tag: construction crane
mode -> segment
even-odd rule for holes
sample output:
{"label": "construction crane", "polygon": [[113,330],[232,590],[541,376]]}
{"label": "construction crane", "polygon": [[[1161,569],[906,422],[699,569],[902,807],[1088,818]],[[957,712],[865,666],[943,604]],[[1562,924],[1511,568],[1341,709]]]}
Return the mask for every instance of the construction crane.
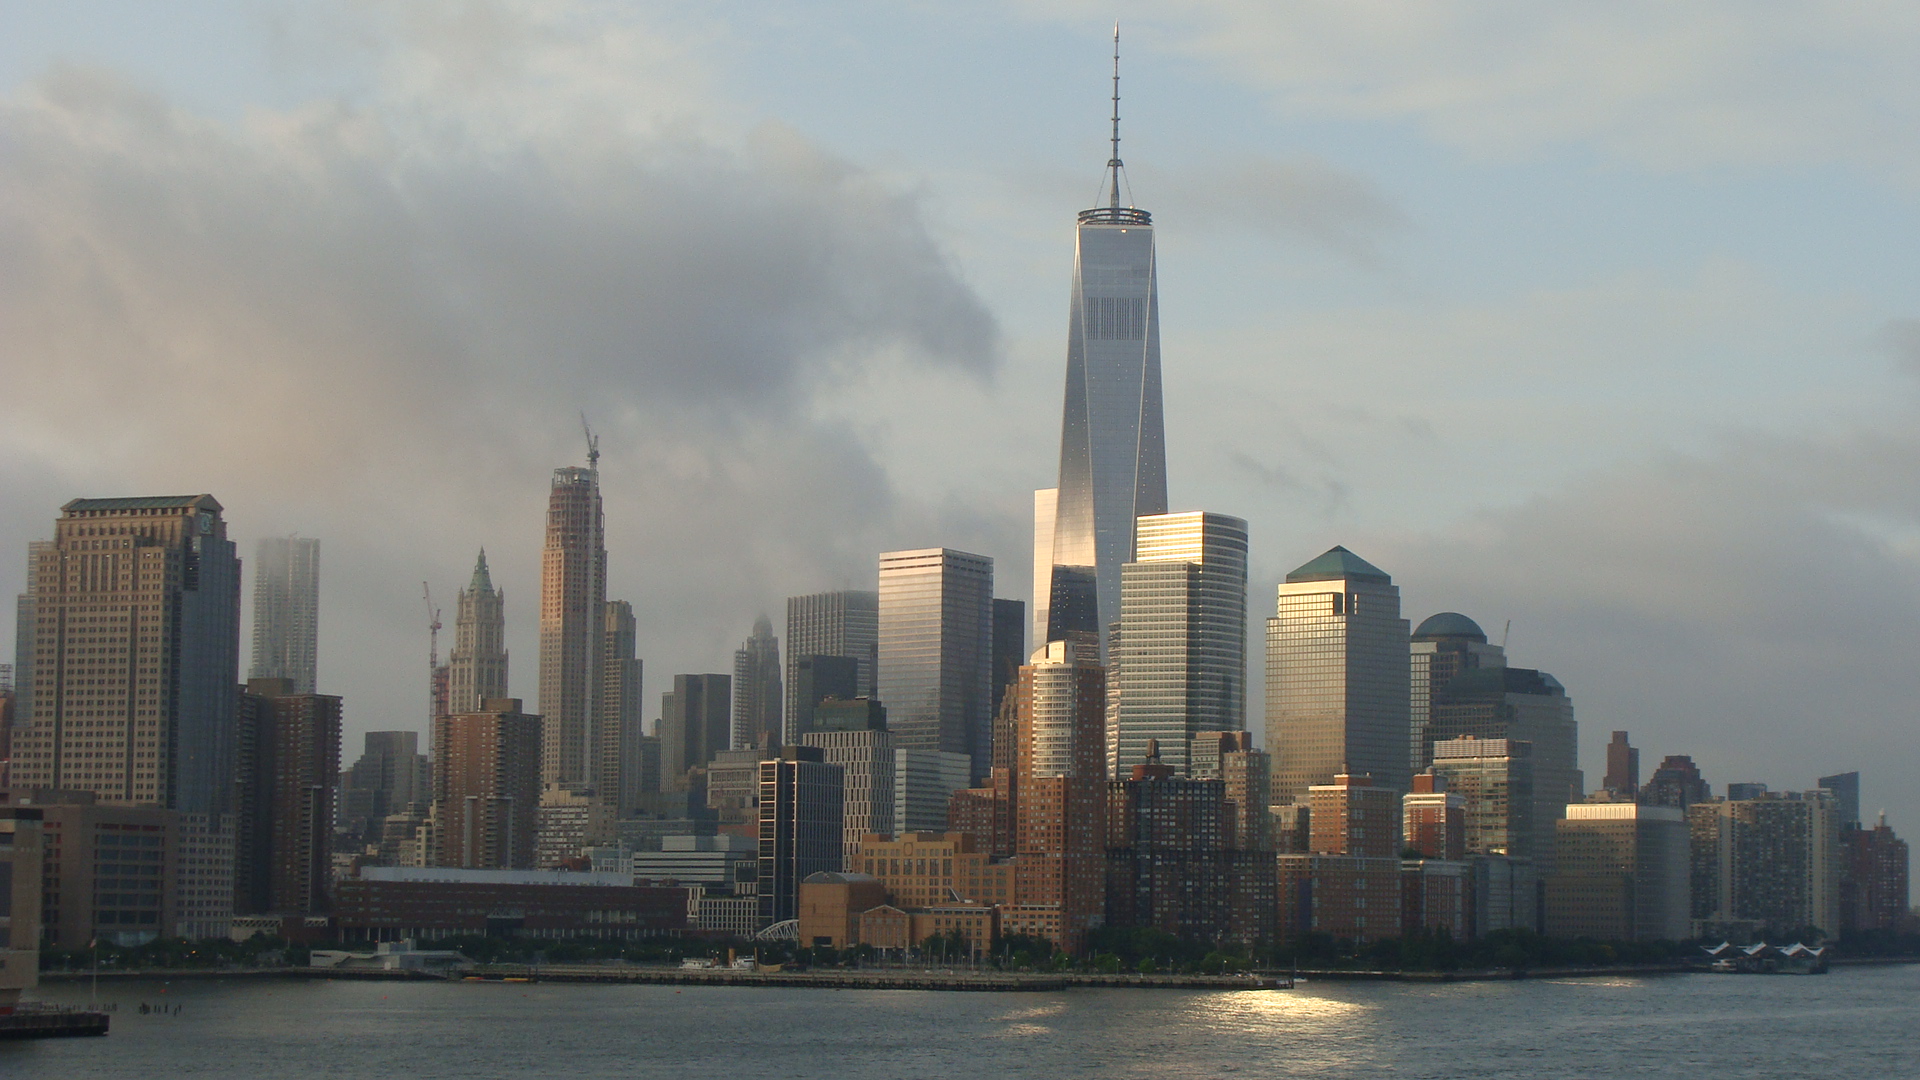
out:
{"label": "construction crane", "polygon": [[587,441],[589,466],[590,469],[597,470],[597,462],[600,455],[598,449],[598,437],[591,431],[586,415],[583,410],[580,414],[584,433]]}
{"label": "construction crane", "polygon": [[435,720],[443,711],[440,664],[437,645],[437,635],[442,626],[440,609],[434,607],[428,582],[423,581],[423,596],[427,613],[430,636],[430,655],[429,678],[430,700],[430,720]]}

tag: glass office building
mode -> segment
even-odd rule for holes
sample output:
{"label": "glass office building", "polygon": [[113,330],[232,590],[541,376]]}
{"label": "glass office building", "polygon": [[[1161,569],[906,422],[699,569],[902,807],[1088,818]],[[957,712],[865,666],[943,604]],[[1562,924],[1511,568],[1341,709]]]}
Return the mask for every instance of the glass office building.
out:
{"label": "glass office building", "polygon": [[993,559],[950,549],[921,549],[881,554],[879,561],[878,643],[878,696],[887,709],[888,725],[899,748],[969,755],[974,780],[984,778],[991,760]]}

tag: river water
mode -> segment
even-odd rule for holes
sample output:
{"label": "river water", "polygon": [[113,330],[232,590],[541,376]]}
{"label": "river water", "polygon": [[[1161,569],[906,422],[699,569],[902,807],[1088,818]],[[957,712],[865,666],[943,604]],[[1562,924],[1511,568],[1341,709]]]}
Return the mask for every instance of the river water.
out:
{"label": "river water", "polygon": [[[1398,1078],[1749,1077],[1863,1080],[1920,1076],[1920,966],[1889,966],[1802,977],[1693,975],[1443,984],[1317,982],[1289,991],[1231,992],[1076,990],[1059,993],[962,993],[552,984],[399,983],[256,980],[101,983],[100,997],[118,1004],[111,1036],[0,1044],[0,1077],[80,1080],[452,1078],[535,1077],[575,1080],[720,1077],[979,1078],[1393,1077]],[[60,982],[40,989],[42,999],[84,1004],[87,985]],[[139,1003],[167,1003],[168,1013],[138,1014]]]}

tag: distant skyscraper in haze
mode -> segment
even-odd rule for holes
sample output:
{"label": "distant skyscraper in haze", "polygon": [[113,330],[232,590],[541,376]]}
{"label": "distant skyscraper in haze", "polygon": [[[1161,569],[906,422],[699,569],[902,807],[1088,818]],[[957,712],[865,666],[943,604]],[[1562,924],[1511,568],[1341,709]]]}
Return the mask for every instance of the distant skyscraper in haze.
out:
{"label": "distant skyscraper in haze", "polygon": [[484,549],[479,554],[469,585],[458,594],[454,642],[448,667],[448,712],[463,713],[476,711],[483,700],[508,697],[508,654],[504,644],[504,592],[493,587]]}
{"label": "distant skyscraper in haze", "polygon": [[606,561],[603,514],[597,474],[597,451],[590,451],[590,466],[556,468],[552,481],[543,556],[540,631],[539,701],[542,718],[543,780],[546,785],[585,790],[593,783],[598,745],[594,737],[602,679]]}
{"label": "distant skyscraper in haze", "polygon": [[874,696],[876,683],[878,626],[878,593],[864,590],[840,590],[788,598],[786,615],[785,742],[794,744],[807,718],[804,704],[799,701],[803,681],[798,676],[798,666],[803,658],[814,656],[850,657],[856,662],[856,685],[852,696]]}
{"label": "distant skyscraper in haze", "polygon": [[773,634],[770,619],[763,614],[755,622],[752,634],[734,654],[732,744],[735,749],[754,747],[777,750],[784,738],[781,720],[783,705],[782,682],[778,640]]}
{"label": "distant skyscraper in haze", "polygon": [[1612,732],[1612,737],[1607,747],[1607,765],[1604,783],[1606,789],[1630,798],[1637,794],[1639,786],[1639,750],[1630,745],[1628,731],[1617,730]]}
{"label": "distant skyscraper in haze", "polygon": [[631,603],[614,599],[605,603],[604,656],[598,721],[594,732],[598,748],[592,785],[601,803],[612,806],[617,817],[632,814],[641,791],[635,755],[643,733],[643,661],[637,657],[637,623]]}
{"label": "distant skyscraper in haze", "polygon": [[[1139,518],[1168,512],[1162,404],[1155,244],[1150,212],[1122,203],[1123,167],[1119,154],[1118,53],[1116,36],[1111,153],[1107,168],[1107,205],[1081,211],[1077,225],[1058,485],[1053,496],[1036,492],[1036,552],[1051,550],[1045,573],[1035,575],[1035,628],[1045,627],[1035,644],[1092,632],[1104,643],[1109,624],[1120,617],[1121,566],[1135,558],[1135,524]],[[1092,584],[1092,604],[1084,603],[1084,587]],[[1061,611],[1062,596],[1076,600]]]}
{"label": "distant skyscraper in haze", "polygon": [[231,806],[235,748],[240,604],[240,564],[212,495],[75,500],[65,504],[51,544],[30,549],[34,641],[31,710],[14,728],[13,785],[91,792],[103,803],[156,805],[197,814],[224,814]]}
{"label": "distant skyscraper in haze", "polygon": [[1266,691],[1266,737],[1274,763],[1273,800],[1284,805],[1340,773],[1372,777],[1374,784],[1404,794],[1410,786],[1409,625],[1400,615],[1399,594],[1389,575],[1338,545],[1288,574],[1278,589],[1277,615],[1267,622]]}
{"label": "distant skyscraper in haze", "polygon": [[1027,662],[1026,635],[1026,602],[1019,600],[996,598],[993,602],[992,659],[993,688],[990,713],[997,716],[1007,693],[1018,681],[1020,668]]}
{"label": "distant skyscraper in haze", "polygon": [[290,679],[296,694],[314,694],[317,664],[319,540],[295,537],[269,537],[259,542],[254,571],[252,660],[248,678]]}
{"label": "distant skyscraper in haze", "polygon": [[970,755],[972,779],[984,778],[990,766],[993,559],[949,549],[921,549],[883,553],[879,560],[879,692],[897,748]]}
{"label": "distant skyscraper in haze", "polygon": [[673,689],[663,694],[658,733],[661,743],[661,789],[666,790],[685,785],[688,770],[709,765],[718,753],[728,749],[731,730],[731,678],[721,674],[678,674],[673,677]]}
{"label": "distant skyscraper in haze", "polygon": [[1143,517],[1138,522],[1137,557],[1123,568],[1119,636],[1111,650],[1119,683],[1116,776],[1146,760],[1148,743],[1157,740],[1161,762],[1186,776],[1191,741],[1203,732],[1239,731],[1245,727],[1247,571],[1247,527],[1244,520],[1204,511]]}
{"label": "distant skyscraper in haze", "polygon": [[1839,812],[1838,819],[1841,828],[1861,827],[1860,798],[1860,774],[1855,771],[1818,778],[1818,787],[1832,792]]}

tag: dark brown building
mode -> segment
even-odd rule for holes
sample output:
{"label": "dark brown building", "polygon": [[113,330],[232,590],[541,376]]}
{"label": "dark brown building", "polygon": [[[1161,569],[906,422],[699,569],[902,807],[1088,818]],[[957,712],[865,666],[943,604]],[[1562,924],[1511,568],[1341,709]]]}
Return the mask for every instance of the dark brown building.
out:
{"label": "dark brown building", "polygon": [[336,797],[334,782],[339,773],[341,698],[328,695],[294,694],[291,679],[251,679],[238,704],[239,729],[236,747],[237,825],[234,868],[236,914],[310,914],[327,911]]}
{"label": "dark brown building", "polygon": [[541,789],[542,717],[522,712],[520,698],[486,699],[481,711],[441,717],[435,726],[433,779],[438,838],[438,865],[473,868],[530,868],[534,865],[537,815]]}
{"label": "dark brown building", "polygon": [[1909,850],[1907,842],[1896,837],[1886,823],[1883,815],[1877,826],[1870,829],[1846,827],[1840,833],[1843,864],[1841,888],[1841,925],[1843,931],[1898,929],[1908,916]]}
{"label": "dark brown building", "polygon": [[370,880],[355,877],[339,883],[334,916],[344,942],[426,939],[456,935],[485,934],[553,938],[631,939],[682,931],[687,927],[688,891],[679,887],[528,883],[475,880]]}
{"label": "dark brown building", "polygon": [[1149,740],[1147,760],[1134,768],[1132,779],[1113,781],[1108,786],[1106,852],[1106,921],[1109,926],[1149,927],[1196,940],[1219,940],[1226,932],[1230,864],[1224,842],[1224,782],[1181,778],[1159,760],[1157,741]]}

